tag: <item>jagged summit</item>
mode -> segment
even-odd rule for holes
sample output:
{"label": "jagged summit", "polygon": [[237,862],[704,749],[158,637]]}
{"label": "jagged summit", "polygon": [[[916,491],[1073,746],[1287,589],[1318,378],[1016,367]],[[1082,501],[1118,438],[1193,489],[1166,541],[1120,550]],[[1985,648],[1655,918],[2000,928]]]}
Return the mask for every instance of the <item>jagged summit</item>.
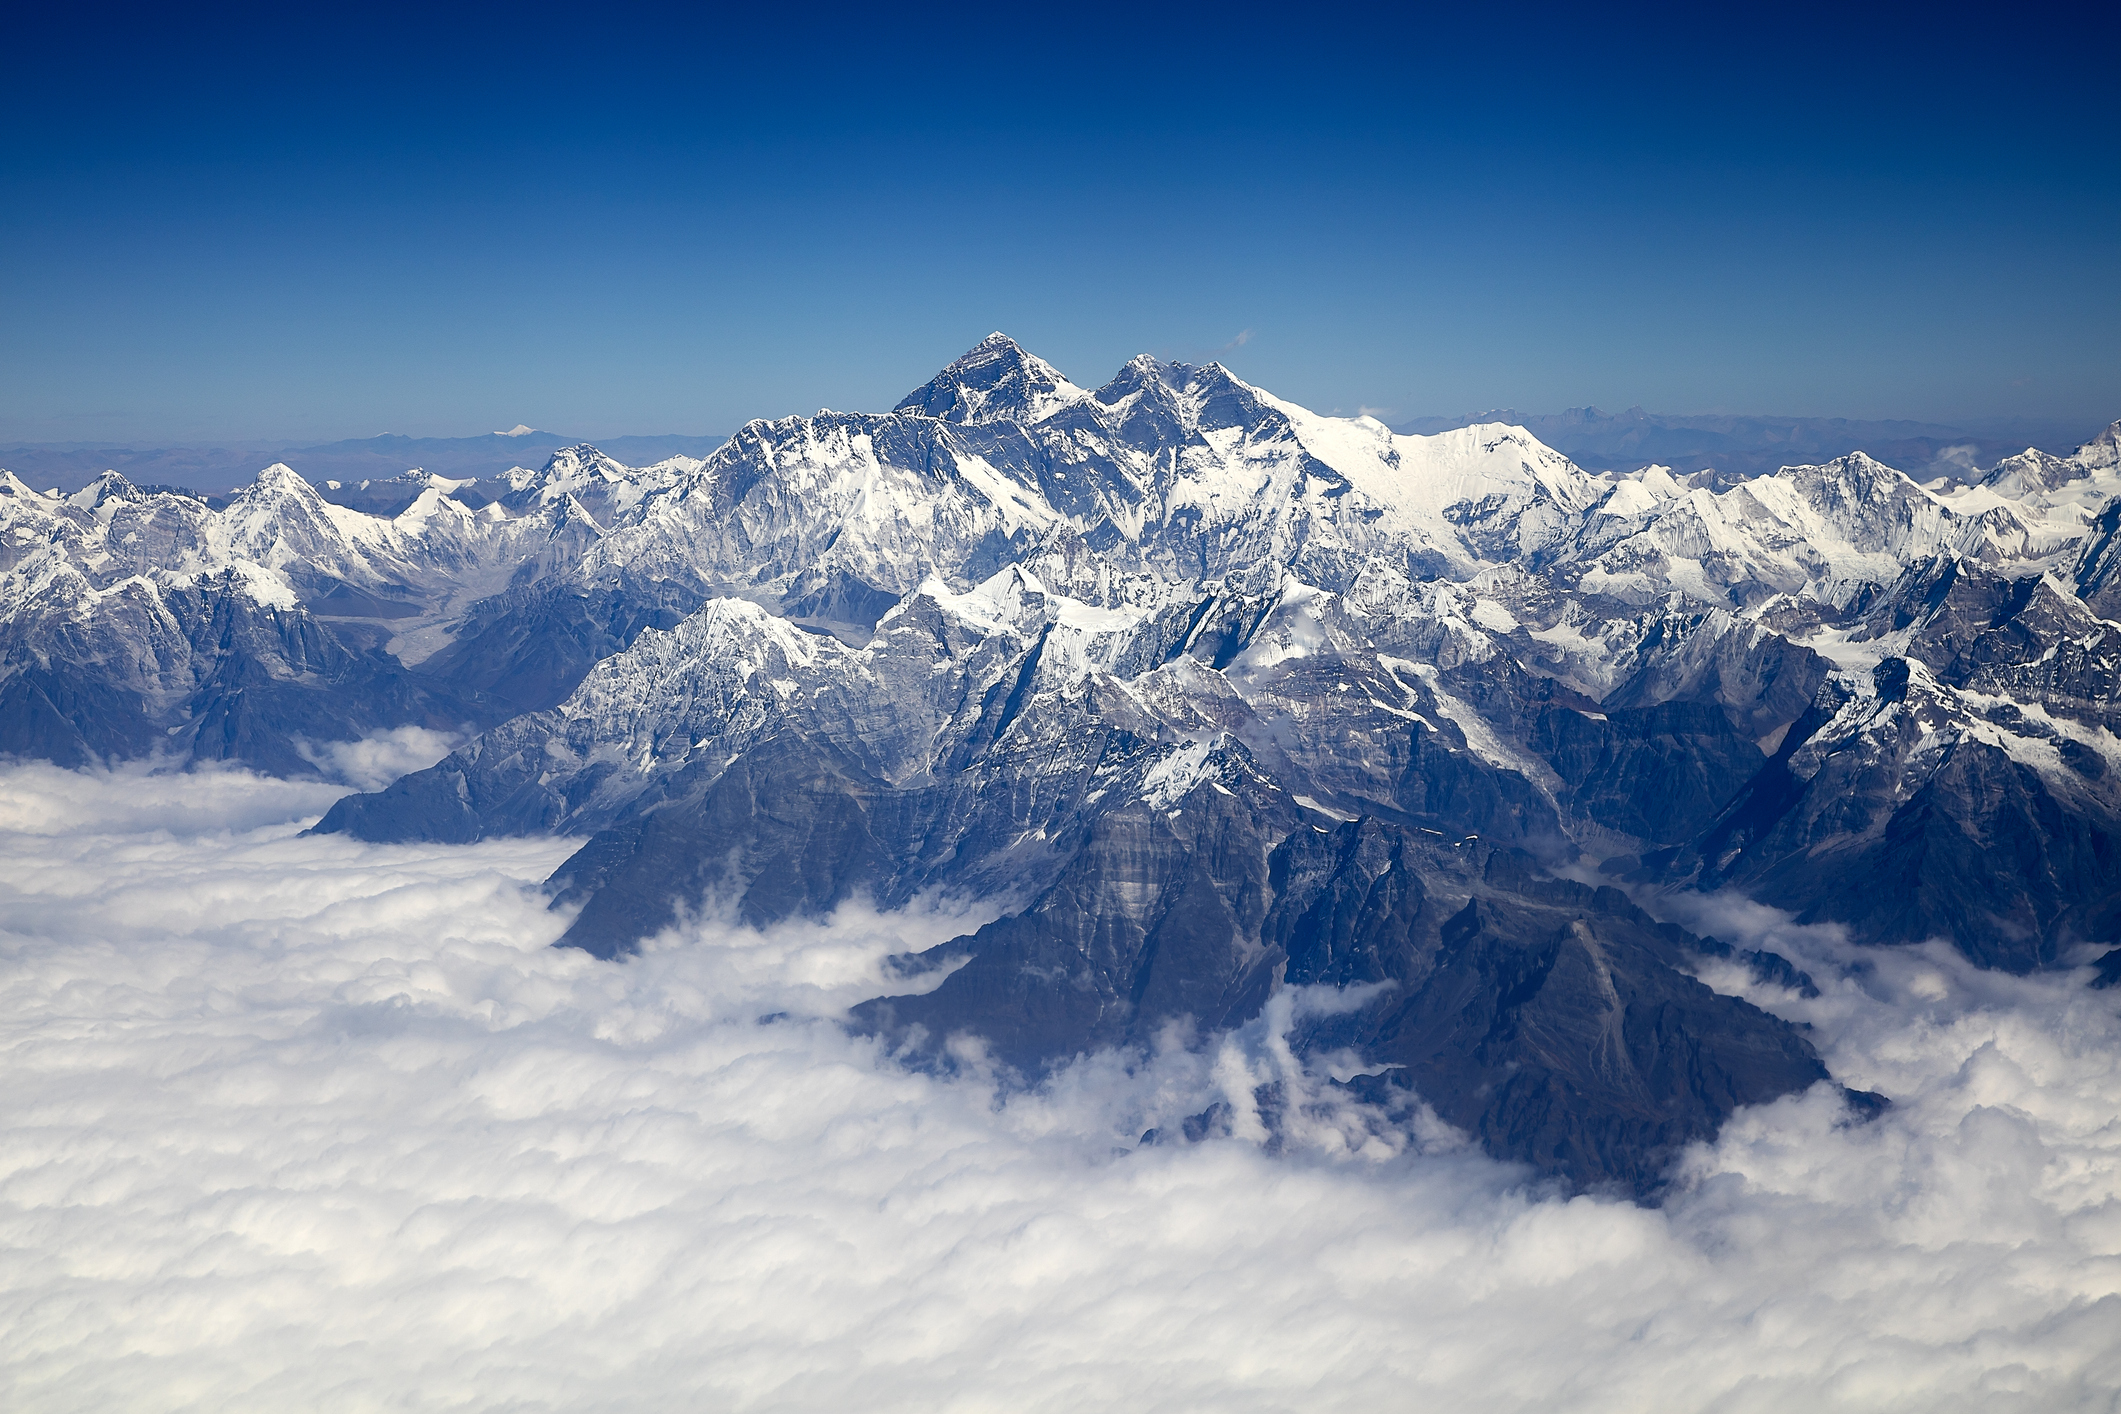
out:
{"label": "jagged summit", "polygon": [[231,499],[230,513],[262,529],[276,518],[293,517],[308,522],[323,516],[328,504],[318,489],[306,478],[285,463],[276,462],[259,471],[251,483],[239,489]]}
{"label": "jagged summit", "polygon": [[2080,448],[2073,459],[2091,470],[2121,470],[2121,420],[2117,420]]}
{"label": "jagged summit", "polygon": [[976,424],[1004,421],[1037,422],[1060,408],[1089,396],[1051,365],[1027,351],[1007,335],[996,330],[900,402],[893,411],[922,413],[951,423]]}
{"label": "jagged summit", "polygon": [[640,503],[649,492],[669,486],[681,471],[698,464],[684,457],[646,468],[629,468],[587,442],[555,450],[539,470],[515,467],[503,479],[509,489],[499,499],[504,508],[518,515],[575,503],[568,516],[588,518],[600,531]]}
{"label": "jagged summit", "polygon": [[1148,401],[1169,410],[1187,427],[1213,429],[1249,425],[1268,408],[1285,411],[1288,407],[1247,383],[1218,362],[1199,365],[1160,360],[1146,353],[1132,357],[1113,378],[1094,393],[1095,402],[1111,408]]}
{"label": "jagged summit", "polygon": [[248,490],[255,490],[263,494],[290,495],[306,500],[315,498],[314,489],[306,479],[285,462],[275,462],[258,472]]}
{"label": "jagged summit", "polygon": [[996,331],[896,405],[895,412],[914,412],[966,426],[1010,422],[1026,425],[1043,423],[1070,408],[1108,408],[1130,415],[1151,409],[1168,429],[1189,431],[1248,425],[1266,408],[1282,406],[1217,362],[1198,365],[1160,359],[1146,352],[1130,358],[1106,383],[1093,390],[1080,387],[1004,333]]}
{"label": "jagged summit", "polygon": [[110,502],[136,502],[143,499],[143,493],[128,479],[114,470],[106,470],[86,486],[66,498],[68,504],[80,509],[92,511]]}
{"label": "jagged summit", "polygon": [[588,442],[556,450],[537,471],[522,467],[513,468],[503,479],[511,489],[511,504],[520,500],[524,505],[548,503],[601,482],[617,482],[627,477],[627,469]]}

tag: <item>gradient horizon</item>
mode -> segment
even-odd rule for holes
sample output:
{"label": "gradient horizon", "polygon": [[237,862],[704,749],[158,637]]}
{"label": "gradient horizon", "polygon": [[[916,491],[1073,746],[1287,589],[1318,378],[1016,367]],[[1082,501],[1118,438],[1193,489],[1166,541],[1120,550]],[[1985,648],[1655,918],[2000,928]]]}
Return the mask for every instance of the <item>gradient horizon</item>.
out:
{"label": "gradient horizon", "polygon": [[467,435],[524,424],[586,435],[727,432],[754,416],[888,406],[994,327],[1093,387],[1134,353],[1225,362],[1242,377],[1314,408],[1386,417],[1596,406],[1946,421],[2019,418],[2097,426],[2121,415],[2121,142],[2098,80],[2077,75],[2112,43],[2114,22],[2060,11],[1932,10],[1921,24],[1783,6],[1728,15],[1408,12],[925,10],[900,17],[801,10],[770,18],[650,9],[453,14],[378,11],[327,23],[281,14],[31,16],[1,109],[0,180],[12,216],[0,229],[0,441],[185,441]]}

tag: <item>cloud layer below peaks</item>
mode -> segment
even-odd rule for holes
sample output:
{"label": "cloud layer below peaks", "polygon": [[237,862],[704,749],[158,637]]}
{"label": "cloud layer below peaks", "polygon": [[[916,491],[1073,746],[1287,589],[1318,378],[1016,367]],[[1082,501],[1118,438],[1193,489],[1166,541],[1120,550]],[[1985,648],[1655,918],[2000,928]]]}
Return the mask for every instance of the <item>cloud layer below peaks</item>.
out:
{"label": "cloud layer below peaks", "polygon": [[[1883,1119],[1852,1129],[1825,1092],[1748,1112],[1687,1160],[1684,1192],[1664,1210],[1542,1193],[1433,1123],[1405,1131],[1343,1104],[1279,1042],[1289,1005],[1229,1040],[1141,1059],[1089,1056],[1034,1093],[1004,1091],[969,1052],[953,1076],[910,1073],[833,1022],[849,1003],[888,989],[884,958],[962,932],[969,920],[936,909],[756,932],[703,920],[623,965],[549,947],[564,925],[532,887],[572,846],[539,839],[440,850],[295,837],[341,789],[222,773],[88,775],[25,766],[0,778],[0,1389],[10,1410],[709,1407],[749,1409],[1689,1410],[2110,1408],[2121,1378],[2121,1034],[2113,999],[2072,980],[1979,975],[1939,949],[1854,956],[1836,936],[1730,900],[1699,900],[1692,925],[1775,945],[1815,971],[1822,997],[1755,996],[1813,1027],[1836,1076],[1895,1096]],[[1137,1150],[1136,1137],[1274,1078],[1315,1100],[1280,1154],[1246,1136]]]}

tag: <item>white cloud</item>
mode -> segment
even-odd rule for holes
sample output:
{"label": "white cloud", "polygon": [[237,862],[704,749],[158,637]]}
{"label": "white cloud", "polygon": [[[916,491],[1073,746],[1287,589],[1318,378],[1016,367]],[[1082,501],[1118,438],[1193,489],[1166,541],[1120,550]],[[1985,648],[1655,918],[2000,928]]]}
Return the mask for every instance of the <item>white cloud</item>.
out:
{"label": "white cloud", "polygon": [[1980,452],[1978,444],[1966,443],[1943,447],[1937,451],[1926,469],[1931,475],[1940,475],[1956,481],[1973,480],[1978,471],[1977,458]]}
{"label": "white cloud", "polygon": [[548,840],[422,850],[293,837],[334,792],[233,774],[102,778],[29,768],[0,775],[0,1124],[0,1385],[10,1410],[459,1408],[1780,1410],[2111,1408],[2121,1380],[2121,1035],[2110,994],[1971,972],[1946,952],[1874,954],[1860,977],[1838,977],[1836,936],[1712,900],[1724,937],[1773,941],[1815,970],[1820,999],[1761,998],[1811,1022],[1836,1071],[1901,1101],[1883,1120],[1851,1130],[1824,1093],[1755,1110],[1690,1161],[1689,1190],[1666,1211],[1541,1195],[1431,1124],[1413,1147],[1390,1141],[1361,1110],[1323,1104],[1279,1157],[1242,1138],[1127,1152],[1135,1135],[1292,1066],[1270,1023],[1200,1055],[1173,1048],[1139,1067],[1093,1057],[1037,1095],[998,1096],[969,1054],[954,1079],[906,1073],[827,1018],[884,985],[883,956],[951,934],[958,919],[845,911],[831,924],[752,932],[712,925],[621,966],[546,946],[564,926],[529,889],[568,849]]}
{"label": "white cloud", "polygon": [[468,738],[466,731],[445,733],[410,725],[379,732],[358,740],[327,743],[320,746],[298,741],[297,752],[332,779],[363,791],[378,791],[405,774],[434,765]]}

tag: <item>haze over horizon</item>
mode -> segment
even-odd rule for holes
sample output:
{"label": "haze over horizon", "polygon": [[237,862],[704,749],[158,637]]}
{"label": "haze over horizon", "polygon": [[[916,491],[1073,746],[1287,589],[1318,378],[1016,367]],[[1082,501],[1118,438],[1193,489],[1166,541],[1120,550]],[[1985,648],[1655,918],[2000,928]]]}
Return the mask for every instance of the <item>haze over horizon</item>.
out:
{"label": "haze over horizon", "polygon": [[[1651,412],[1636,404],[1616,413],[1592,406],[1542,412],[1506,408],[1392,420],[1396,432],[1430,435],[1480,422],[1520,426],[1589,470],[1628,473],[1653,465],[1683,473],[1708,470],[1740,479],[1791,466],[1815,465],[1860,450],[1922,480],[1964,481],[2029,448],[2059,455],[2073,454],[2108,426],[2038,418],[1969,419],[1955,425],[1908,419],[1865,420],[1716,412],[1689,415]],[[68,495],[110,470],[143,487],[181,487],[214,495],[248,485],[271,464],[288,464],[313,483],[356,495],[366,510],[396,504],[413,494],[399,485],[417,473],[485,481],[519,468],[539,468],[585,444],[625,465],[652,465],[675,456],[707,457],[731,446],[732,433],[608,433],[589,438],[520,423],[506,430],[424,437],[395,433],[321,441],[269,439],[126,444],[108,441],[0,443],[0,469]],[[975,359],[995,345],[1034,357],[1003,331],[993,331],[964,356]],[[1131,362],[1107,386],[1121,390],[1134,373]],[[371,496],[366,490],[377,479],[389,484]]]}
{"label": "haze over horizon", "polygon": [[13,217],[0,239],[0,442],[323,441],[393,431],[428,437],[528,425],[582,435],[728,431],[756,416],[887,406],[991,328],[1002,327],[1079,380],[1101,382],[1134,353],[1206,361],[1311,407],[1402,420],[1490,408],[1631,407],[1938,421],[2019,418],[2097,427],[2121,412],[2121,362],[2105,333],[2121,309],[2116,142],[2096,83],[2071,81],[2075,55],[2101,52],[2106,20],[1939,12],[1923,26],[1781,8],[1715,18],[1336,14],[1300,31],[1261,11],[1224,10],[1222,23],[1089,13],[1072,23],[980,10],[918,26],[827,12],[735,20],[635,10],[591,34],[554,9],[499,25],[398,12],[327,22],[270,13],[94,25],[61,15],[29,18],[0,163]]}

